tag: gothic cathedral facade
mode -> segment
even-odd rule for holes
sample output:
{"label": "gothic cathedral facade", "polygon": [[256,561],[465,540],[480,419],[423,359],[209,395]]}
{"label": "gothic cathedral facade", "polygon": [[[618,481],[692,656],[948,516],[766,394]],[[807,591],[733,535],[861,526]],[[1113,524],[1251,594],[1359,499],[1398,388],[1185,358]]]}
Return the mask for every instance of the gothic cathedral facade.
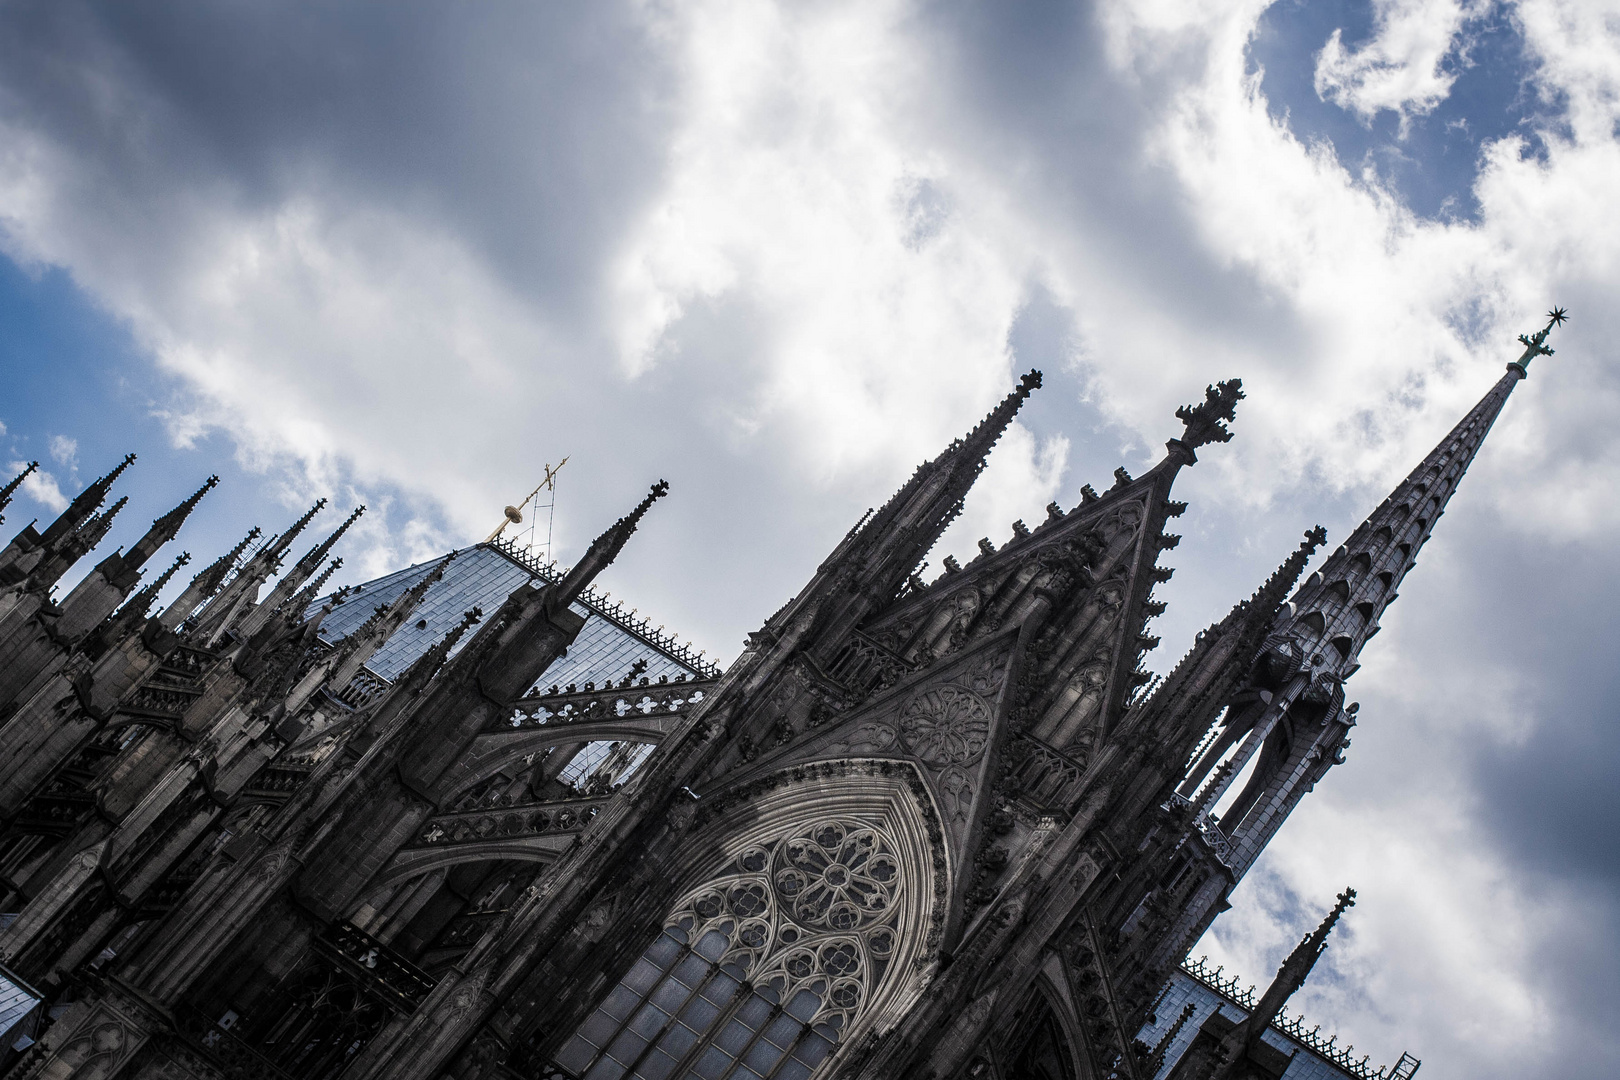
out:
{"label": "gothic cathedral facade", "polygon": [[102,539],[122,502],[102,508],[126,462],[91,486],[43,532],[29,525],[0,554],[0,911],[0,974],[40,1004],[31,1031],[0,1051],[15,1080],[329,1080],[722,1080],[992,1080],[1282,1076],[1289,1063],[1260,1039],[1354,895],[1348,893],[1241,1023],[1216,1017],[1145,1043],[1180,965],[1301,798],[1339,761],[1357,716],[1343,685],[1491,426],[1561,312],[1481,401],[1309,578],[1299,581],[1326,534],[1318,528],[1160,679],[1142,667],[1175,516],[1174,479],[1230,434],[1240,383],[1212,385],[1154,468],[1081,500],[925,582],[919,570],[1040,375],[1032,371],[977,427],[919,468],[888,503],[859,522],[722,672],[591,589],[666,490],[662,482],[561,574],[498,542],[475,546],[358,589],[323,594],[331,547],[364,508],[290,566],[283,565],[320,506],[265,543],[252,534],[153,615],[156,597],[184,556],[139,590],[141,572],[215,481],[56,598],[53,586]]}

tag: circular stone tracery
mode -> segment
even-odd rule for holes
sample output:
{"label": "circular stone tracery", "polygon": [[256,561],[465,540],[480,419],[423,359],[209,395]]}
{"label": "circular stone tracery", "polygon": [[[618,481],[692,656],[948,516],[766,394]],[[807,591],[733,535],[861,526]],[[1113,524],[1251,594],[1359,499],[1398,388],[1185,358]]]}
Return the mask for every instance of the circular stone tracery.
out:
{"label": "circular stone tracery", "polygon": [[902,712],[899,725],[902,739],[910,751],[927,764],[937,767],[965,763],[978,757],[988,744],[991,717],[990,708],[983,698],[965,689],[947,686],[932,689],[913,699]]}
{"label": "circular stone tracery", "polygon": [[822,822],[781,845],[773,880],[782,903],[800,925],[850,931],[882,918],[892,906],[900,868],[877,830],[835,822]]}

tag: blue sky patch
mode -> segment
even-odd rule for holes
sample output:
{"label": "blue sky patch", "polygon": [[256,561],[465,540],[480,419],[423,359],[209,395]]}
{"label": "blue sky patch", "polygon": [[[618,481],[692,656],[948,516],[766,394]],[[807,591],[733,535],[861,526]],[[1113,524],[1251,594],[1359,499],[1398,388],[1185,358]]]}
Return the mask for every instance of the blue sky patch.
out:
{"label": "blue sky patch", "polygon": [[1353,112],[1318,96],[1314,82],[1318,58],[1335,29],[1347,51],[1355,51],[1373,38],[1376,29],[1372,4],[1366,0],[1279,0],[1262,17],[1248,53],[1250,69],[1264,69],[1262,86],[1272,117],[1285,120],[1299,139],[1330,143],[1342,165],[1358,178],[1367,166],[1419,216],[1430,219],[1478,221],[1479,207],[1472,190],[1483,144],[1516,134],[1526,139],[1526,153],[1542,158],[1547,150],[1542,132],[1558,126],[1564,103],[1544,100],[1534,78],[1536,65],[1512,16],[1500,5],[1493,5],[1482,17],[1467,20],[1440,68],[1456,77],[1448,95],[1430,113],[1408,116],[1404,133],[1400,114],[1382,109],[1368,124]]}

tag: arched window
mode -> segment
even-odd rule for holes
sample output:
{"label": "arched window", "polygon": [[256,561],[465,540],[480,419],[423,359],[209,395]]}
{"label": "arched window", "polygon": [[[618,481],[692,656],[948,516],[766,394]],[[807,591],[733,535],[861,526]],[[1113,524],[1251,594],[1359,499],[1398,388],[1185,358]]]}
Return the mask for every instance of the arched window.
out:
{"label": "arched window", "polygon": [[873,995],[895,955],[903,888],[896,843],[880,823],[845,815],[802,824],[741,852],[719,876],[689,894],[666,922],[662,933],[559,1052],[555,1064],[581,1080],[804,1080],[827,1057]]}

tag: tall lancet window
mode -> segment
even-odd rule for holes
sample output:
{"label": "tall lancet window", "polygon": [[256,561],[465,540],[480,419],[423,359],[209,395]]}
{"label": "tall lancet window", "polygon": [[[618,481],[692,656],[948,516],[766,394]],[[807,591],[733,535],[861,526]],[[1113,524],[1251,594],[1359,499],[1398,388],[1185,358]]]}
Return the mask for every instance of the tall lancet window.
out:
{"label": "tall lancet window", "polygon": [[580,1080],[806,1080],[850,1029],[893,965],[905,919],[902,862],[892,835],[878,822],[843,815],[802,823],[740,853],[719,876],[689,894],[666,922],[663,932],[557,1055],[556,1064]]}

